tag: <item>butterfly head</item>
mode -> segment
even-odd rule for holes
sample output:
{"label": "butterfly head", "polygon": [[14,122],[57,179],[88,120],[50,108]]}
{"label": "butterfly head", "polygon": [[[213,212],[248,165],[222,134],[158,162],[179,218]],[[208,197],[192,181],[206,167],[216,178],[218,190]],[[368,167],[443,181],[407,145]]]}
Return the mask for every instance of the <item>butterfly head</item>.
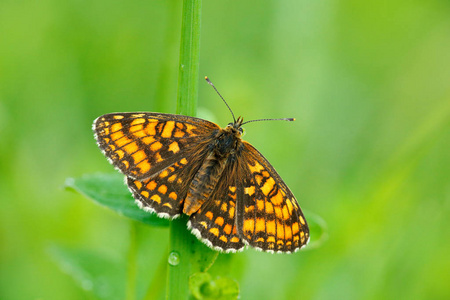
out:
{"label": "butterfly head", "polygon": [[232,132],[238,137],[242,136],[244,131],[242,127],[241,127],[243,123],[243,118],[239,116],[234,122],[230,122],[227,126],[227,129]]}

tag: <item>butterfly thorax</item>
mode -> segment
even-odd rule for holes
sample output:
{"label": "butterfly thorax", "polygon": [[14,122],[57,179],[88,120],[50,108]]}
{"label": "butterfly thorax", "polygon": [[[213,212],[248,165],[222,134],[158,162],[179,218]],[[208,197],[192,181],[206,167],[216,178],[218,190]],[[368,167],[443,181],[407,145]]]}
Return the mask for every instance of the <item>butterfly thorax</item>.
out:
{"label": "butterfly thorax", "polygon": [[228,126],[217,131],[212,139],[209,152],[190,185],[184,204],[183,212],[189,215],[195,212],[201,207],[203,203],[209,199],[225,168],[228,163],[236,160],[236,157],[239,155],[243,148],[243,144],[241,140],[242,130],[240,126],[242,122],[242,118],[239,117],[237,121],[228,125]]}

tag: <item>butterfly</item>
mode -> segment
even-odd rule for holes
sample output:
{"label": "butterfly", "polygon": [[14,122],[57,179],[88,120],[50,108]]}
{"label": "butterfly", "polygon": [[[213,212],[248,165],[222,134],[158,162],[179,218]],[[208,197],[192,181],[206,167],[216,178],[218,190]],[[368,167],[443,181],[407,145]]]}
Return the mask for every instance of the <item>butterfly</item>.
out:
{"label": "butterfly", "polygon": [[[241,139],[243,132],[242,124],[266,119],[243,122],[243,118],[239,117],[235,119],[233,112],[207,76],[206,81],[212,86],[228,107],[233,117],[233,122],[221,129],[217,124],[199,118],[180,115],[150,112],[112,113],[101,116],[94,121],[93,130],[99,147],[113,166],[126,176],[126,183],[138,205],[146,211],[155,213],[160,217],[172,219],[184,214],[189,216],[188,227],[194,235],[211,248],[223,252],[233,252],[240,251],[247,245],[262,251],[288,253],[297,251],[309,241],[309,229],[304,216],[293,194],[266,158],[249,143]],[[291,121],[294,119],[281,119]]]}

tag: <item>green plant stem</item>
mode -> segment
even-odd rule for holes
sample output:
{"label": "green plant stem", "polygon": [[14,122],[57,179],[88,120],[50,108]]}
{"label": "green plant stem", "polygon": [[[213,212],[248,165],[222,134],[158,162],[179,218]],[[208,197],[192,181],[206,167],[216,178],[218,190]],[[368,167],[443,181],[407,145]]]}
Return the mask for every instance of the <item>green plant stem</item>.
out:
{"label": "green plant stem", "polygon": [[137,256],[137,237],[136,233],[137,227],[137,223],[131,219],[130,224],[130,241],[128,257],[128,271],[126,291],[126,300],[132,300],[136,299],[136,282],[137,266],[136,262]]}
{"label": "green plant stem", "polygon": [[[177,113],[186,115],[195,116],[196,111],[198,91],[199,59],[201,11],[201,0],[184,0],[183,3],[180,51],[177,105]],[[166,299],[188,299],[189,295],[188,280],[191,273],[191,256],[195,250],[195,243],[199,243],[191,233],[187,230],[186,225],[187,217],[182,217],[171,222],[170,229],[170,234],[169,253],[175,253],[179,258],[178,264],[169,264],[168,269]]]}

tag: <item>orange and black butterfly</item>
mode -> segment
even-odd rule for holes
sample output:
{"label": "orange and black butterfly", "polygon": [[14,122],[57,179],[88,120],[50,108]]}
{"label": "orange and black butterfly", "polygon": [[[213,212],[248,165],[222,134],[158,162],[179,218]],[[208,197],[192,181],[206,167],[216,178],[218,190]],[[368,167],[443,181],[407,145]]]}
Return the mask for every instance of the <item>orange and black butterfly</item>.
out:
{"label": "orange and black butterfly", "polygon": [[[263,155],[251,145],[241,139],[243,130],[241,126],[249,121],[244,123],[241,117],[235,119],[232,111],[234,122],[223,128],[209,121],[188,116],[158,113],[115,113],[103,115],[94,121],[93,128],[99,147],[112,164],[127,177],[126,182],[140,208],[166,218],[176,218],[182,213],[190,216],[188,226],[197,237],[210,247],[218,251],[233,252],[242,250],[247,244],[261,251],[274,252],[296,252],[309,241],[309,229],[302,212],[293,194],[275,170]],[[216,91],[214,85],[206,78]]]}

